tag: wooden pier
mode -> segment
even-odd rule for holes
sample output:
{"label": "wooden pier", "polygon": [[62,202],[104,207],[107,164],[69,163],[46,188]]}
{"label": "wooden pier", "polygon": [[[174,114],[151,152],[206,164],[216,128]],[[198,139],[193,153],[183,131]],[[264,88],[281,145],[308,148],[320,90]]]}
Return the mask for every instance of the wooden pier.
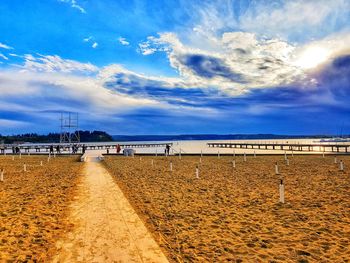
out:
{"label": "wooden pier", "polygon": [[[72,148],[73,144],[69,145],[70,144],[63,144],[54,143],[50,144],[32,144],[14,145],[8,144],[4,145],[0,145],[0,154],[11,153],[15,150],[15,146],[19,148],[20,152],[25,153],[40,153],[44,152],[48,153],[50,151],[50,147],[53,146],[54,148],[54,152],[56,152],[56,148],[59,144],[60,148],[60,151],[63,152],[67,151],[70,152]],[[82,151],[83,146],[85,146],[85,150],[109,150],[117,148],[118,143],[116,142],[115,144],[107,143],[83,143],[75,144],[78,148],[78,150]],[[169,143],[163,142],[165,143],[129,143],[119,144],[121,149],[130,148],[164,148],[168,145],[172,146],[174,143]]]}
{"label": "wooden pier", "polygon": [[230,143],[217,142],[213,143],[207,143],[208,147],[225,148],[251,149],[266,150],[273,150],[290,151],[323,152],[346,153],[350,153],[350,144],[329,144],[325,143],[309,144],[287,143],[268,143],[246,142],[234,142]]}

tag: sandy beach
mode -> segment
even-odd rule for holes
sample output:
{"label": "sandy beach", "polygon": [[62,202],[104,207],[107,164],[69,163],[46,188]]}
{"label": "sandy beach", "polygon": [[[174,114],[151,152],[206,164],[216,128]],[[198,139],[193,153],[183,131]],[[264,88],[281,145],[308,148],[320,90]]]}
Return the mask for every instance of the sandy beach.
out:
{"label": "sandy beach", "polygon": [[[201,165],[198,157],[157,157],[128,158],[122,157],[106,157],[105,165],[158,242],[171,262],[222,262],[226,261],[245,262],[350,262],[350,206],[348,201],[350,197],[350,157],[338,156],[337,160],[344,160],[345,172],[339,171],[339,164],[334,164],[334,156],[288,156],[290,165],[287,166],[283,155],[280,156],[248,156],[246,163],[241,155],[235,158],[236,168],[232,167],[232,157],[203,157]],[[279,203],[279,183],[282,178],[285,186],[285,204]],[[275,162],[278,162],[280,175],[275,175]],[[199,180],[195,175],[195,166],[199,164]],[[173,172],[170,171],[170,161],[173,165]]]}
{"label": "sandy beach", "polygon": [[[68,210],[68,205],[74,197],[76,187],[80,174],[81,166],[76,157],[62,157],[52,158],[47,163],[47,156],[32,156],[22,155],[21,160],[17,155],[13,161],[11,156],[0,156],[0,169],[5,169],[4,180],[0,185],[0,262],[48,262],[56,250],[56,240],[65,235],[65,233],[74,226],[67,220]],[[27,172],[24,172],[24,162],[26,165]],[[43,166],[40,166],[40,162],[43,162]]]}

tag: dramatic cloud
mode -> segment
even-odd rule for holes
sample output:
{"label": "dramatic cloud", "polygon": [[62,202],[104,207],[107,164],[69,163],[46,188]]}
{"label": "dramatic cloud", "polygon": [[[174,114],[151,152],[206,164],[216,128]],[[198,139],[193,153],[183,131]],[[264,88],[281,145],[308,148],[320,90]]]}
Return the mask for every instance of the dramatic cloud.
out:
{"label": "dramatic cloud", "polygon": [[119,37],[118,40],[120,44],[126,46],[130,45],[130,43],[125,39],[127,38]]}

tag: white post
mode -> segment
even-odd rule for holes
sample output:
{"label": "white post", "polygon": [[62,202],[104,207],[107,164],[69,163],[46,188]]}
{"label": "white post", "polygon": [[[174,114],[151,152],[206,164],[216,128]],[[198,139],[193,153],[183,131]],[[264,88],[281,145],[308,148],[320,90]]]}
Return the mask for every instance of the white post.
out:
{"label": "white post", "polygon": [[276,161],[275,166],[275,174],[278,175],[279,173],[278,163]]}
{"label": "white post", "polygon": [[284,155],[284,159],[287,160],[287,155],[285,150]]}
{"label": "white post", "polygon": [[41,160],[40,162],[40,166],[43,166],[43,162]]}
{"label": "white post", "polygon": [[339,164],[339,169],[340,171],[344,171],[344,165],[342,159]]}
{"label": "white post", "polygon": [[235,157],[235,148],[233,151],[233,157]]}
{"label": "white post", "polygon": [[325,157],[325,152],[323,150],[323,154],[322,155],[324,159]]}
{"label": "white post", "polygon": [[24,164],[24,172],[28,171],[27,170],[26,164]]}
{"label": "white post", "polygon": [[173,164],[171,160],[170,165],[170,170],[172,173],[173,169]]}
{"label": "white post", "polygon": [[199,179],[199,169],[197,164],[196,169],[196,179]]}
{"label": "white post", "polygon": [[235,160],[232,160],[232,167],[235,168],[236,166]]}
{"label": "white post", "polygon": [[287,157],[286,161],[286,165],[289,166],[289,159]]}
{"label": "white post", "polygon": [[337,162],[337,157],[334,157],[334,164],[338,163]]}
{"label": "white post", "polygon": [[218,150],[218,158],[220,158],[220,152]]}
{"label": "white post", "polygon": [[279,190],[280,197],[279,201],[280,203],[284,203],[285,202],[284,193],[284,187],[283,180],[280,181]]}
{"label": "white post", "polygon": [[54,153],[54,158],[56,158],[56,153]]}
{"label": "white post", "polygon": [[248,161],[247,160],[246,157],[246,153],[244,151],[244,162]]}

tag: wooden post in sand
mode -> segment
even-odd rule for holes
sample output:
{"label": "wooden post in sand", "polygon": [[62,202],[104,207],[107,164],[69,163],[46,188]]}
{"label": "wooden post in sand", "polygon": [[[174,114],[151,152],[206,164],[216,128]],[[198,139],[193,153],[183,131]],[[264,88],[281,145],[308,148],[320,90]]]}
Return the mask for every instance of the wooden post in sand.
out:
{"label": "wooden post in sand", "polygon": [[56,158],[56,153],[54,153],[54,158]]}
{"label": "wooden post in sand", "polygon": [[139,157],[139,161],[141,162],[142,158],[143,157]]}
{"label": "wooden post in sand", "polygon": [[279,173],[278,163],[276,161],[275,166],[275,174],[278,175]]}
{"label": "wooden post in sand", "polygon": [[171,160],[170,165],[170,170],[172,173],[173,169],[173,164]]}
{"label": "wooden post in sand", "polygon": [[292,157],[294,157],[294,153],[292,149]]}
{"label": "wooden post in sand", "polygon": [[12,158],[13,162],[15,159],[15,157],[13,155]]}
{"label": "wooden post in sand", "polygon": [[284,155],[284,159],[287,160],[287,155],[285,150]]}
{"label": "wooden post in sand", "polygon": [[25,173],[27,171],[27,167],[25,163],[23,166],[24,170]]}
{"label": "wooden post in sand", "polygon": [[285,200],[284,195],[284,186],[282,178],[280,181],[279,190],[280,197],[279,200],[280,203],[284,203],[285,202],[284,198]]}
{"label": "wooden post in sand", "polygon": [[201,159],[203,156],[202,150],[201,149]]}
{"label": "wooden post in sand", "polygon": [[340,160],[339,166],[339,170],[342,171],[344,171],[344,165],[342,160]]}
{"label": "wooden post in sand", "polygon": [[244,162],[246,162],[247,161],[246,154],[244,151]]}
{"label": "wooden post in sand", "polygon": [[47,160],[48,163],[50,161],[50,157],[48,157]]}
{"label": "wooden post in sand", "polygon": [[196,169],[196,179],[199,179],[199,169],[197,164]]}
{"label": "wooden post in sand", "polygon": [[0,181],[3,182],[4,178],[4,169],[1,169],[0,172]]}
{"label": "wooden post in sand", "polygon": [[254,158],[256,158],[256,152],[254,150]]}
{"label": "wooden post in sand", "polygon": [[202,161],[202,158],[200,157],[199,162],[201,165]]}
{"label": "wooden post in sand", "polygon": [[43,166],[43,162],[41,160],[40,162],[40,166]]}
{"label": "wooden post in sand", "polygon": [[151,163],[152,168],[154,165],[154,160],[152,158]]}
{"label": "wooden post in sand", "polygon": [[334,164],[337,164],[337,157],[335,155],[334,160]]}
{"label": "wooden post in sand", "polygon": [[19,157],[21,160],[21,153],[20,151]]}
{"label": "wooden post in sand", "polygon": [[236,166],[235,160],[232,160],[232,168],[235,168]]}
{"label": "wooden post in sand", "polygon": [[323,148],[323,152],[322,155],[324,159],[325,157],[325,150]]}
{"label": "wooden post in sand", "polygon": [[220,158],[220,151],[218,151],[218,155],[217,153],[218,158]]}
{"label": "wooden post in sand", "polygon": [[286,165],[289,166],[289,159],[287,157],[286,161]]}

